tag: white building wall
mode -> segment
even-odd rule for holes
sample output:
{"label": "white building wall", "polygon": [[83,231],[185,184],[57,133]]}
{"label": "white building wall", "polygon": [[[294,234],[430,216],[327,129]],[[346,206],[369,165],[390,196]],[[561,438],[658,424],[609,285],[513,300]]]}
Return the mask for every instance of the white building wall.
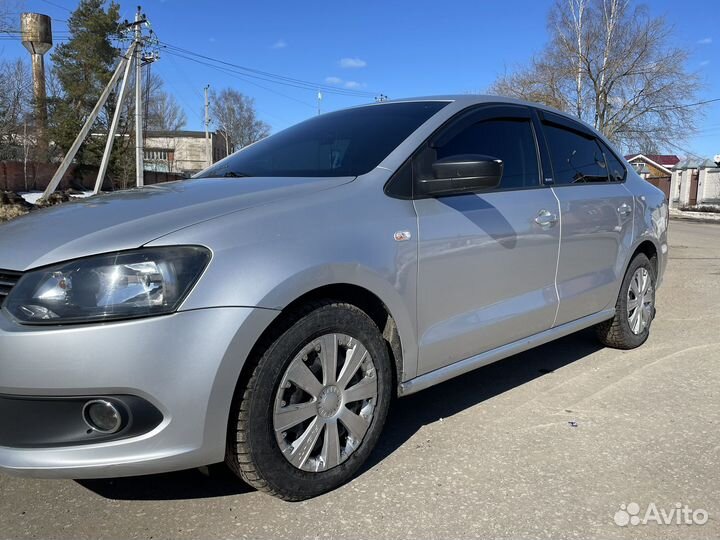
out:
{"label": "white building wall", "polygon": [[671,207],[675,207],[679,205],[682,170],[677,170],[673,170],[671,177],[670,198],[669,203]]}
{"label": "white building wall", "polygon": [[[147,136],[144,143],[146,149],[168,150],[173,152],[174,158],[169,165],[169,172],[176,173],[193,173],[204,169],[208,166],[207,157],[206,141],[204,137],[182,136],[173,137],[165,136]],[[215,133],[211,133],[211,146],[216,160],[225,157],[225,146],[224,139]]]}
{"label": "white building wall", "polygon": [[689,204],[690,196],[691,180],[694,169],[685,169],[681,171],[681,180],[680,191],[679,206],[684,206]]}
{"label": "white building wall", "polygon": [[698,191],[698,203],[715,204],[720,204],[720,169],[701,169],[700,174],[700,183]]}

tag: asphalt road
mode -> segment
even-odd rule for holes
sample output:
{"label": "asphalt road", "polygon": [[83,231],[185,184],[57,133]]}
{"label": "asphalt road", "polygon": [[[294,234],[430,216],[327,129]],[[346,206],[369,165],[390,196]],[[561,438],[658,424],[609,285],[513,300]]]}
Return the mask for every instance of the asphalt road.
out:
{"label": "asphalt road", "polygon": [[[672,221],[670,234],[671,254],[665,281],[657,296],[658,315],[648,342],[637,350],[625,352],[601,348],[586,331],[508,359],[398,402],[369,466],[351,483],[329,494],[301,503],[286,503],[249,490],[216,467],[207,476],[198,471],[125,479],[78,482],[17,479],[0,475],[0,537],[13,538],[385,538],[587,538],[720,538],[720,226]],[[629,503],[637,503],[640,519],[653,504],[660,519],[679,503],[708,517],[705,525],[648,524],[617,526],[613,518]]]}

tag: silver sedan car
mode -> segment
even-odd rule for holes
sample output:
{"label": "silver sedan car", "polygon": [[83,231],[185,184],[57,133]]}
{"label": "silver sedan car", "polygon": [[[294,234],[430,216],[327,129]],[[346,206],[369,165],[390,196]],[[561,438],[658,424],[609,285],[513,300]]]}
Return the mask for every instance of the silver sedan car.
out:
{"label": "silver sedan car", "polygon": [[402,100],[352,108],[312,118],[231,155],[190,180],[104,195],[32,213],[0,228],[0,468],[8,473],[39,477],[84,478],[147,474],[226,462],[247,484],[287,500],[300,500],[331,490],[351,478],[376,446],[394,396],[404,396],[583,328],[594,327],[605,346],[628,349],[646,341],[655,312],[654,300],[667,260],[668,209],[663,193],[639,177],[602,136],[571,117],[537,105],[489,96],[453,96]]}

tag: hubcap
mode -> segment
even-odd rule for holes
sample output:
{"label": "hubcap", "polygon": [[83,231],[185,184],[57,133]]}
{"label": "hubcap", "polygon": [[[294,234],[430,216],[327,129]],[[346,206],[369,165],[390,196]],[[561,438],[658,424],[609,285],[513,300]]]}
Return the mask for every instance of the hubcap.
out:
{"label": "hubcap", "polygon": [[373,360],[365,347],[356,339],[343,334],[326,334],[307,343],[290,363],[283,376],[276,394],[273,415],[273,425],[279,447],[287,460],[296,467],[305,471],[318,472],[330,469],[345,461],[358,448],[371,424],[377,399],[377,378]]}
{"label": "hubcap", "polygon": [[636,269],[631,280],[627,295],[627,316],[631,331],[635,334],[641,334],[647,327],[651,320],[653,315],[654,293],[651,277],[647,269],[643,267]]}

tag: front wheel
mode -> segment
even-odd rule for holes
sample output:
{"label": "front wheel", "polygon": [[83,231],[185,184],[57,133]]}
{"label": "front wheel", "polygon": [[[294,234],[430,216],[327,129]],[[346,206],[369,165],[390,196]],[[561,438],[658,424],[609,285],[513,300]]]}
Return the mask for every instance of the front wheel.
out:
{"label": "front wheel", "polygon": [[369,316],[355,306],[341,303],[322,302],[290,315],[291,321],[262,354],[249,381],[232,413],[227,462],[240,477],[254,487],[286,500],[301,500],[329,491],[349,480],[367,458],[377,442],[388,412],[392,387],[392,372],[387,346],[378,328]]}
{"label": "front wheel", "polygon": [[621,349],[631,349],[642,345],[648,338],[651,324],[655,314],[655,288],[656,278],[653,266],[648,258],[643,254],[638,254],[631,262],[624,278],[616,304],[616,312],[614,318],[597,325],[596,329],[599,340],[606,346]]}

